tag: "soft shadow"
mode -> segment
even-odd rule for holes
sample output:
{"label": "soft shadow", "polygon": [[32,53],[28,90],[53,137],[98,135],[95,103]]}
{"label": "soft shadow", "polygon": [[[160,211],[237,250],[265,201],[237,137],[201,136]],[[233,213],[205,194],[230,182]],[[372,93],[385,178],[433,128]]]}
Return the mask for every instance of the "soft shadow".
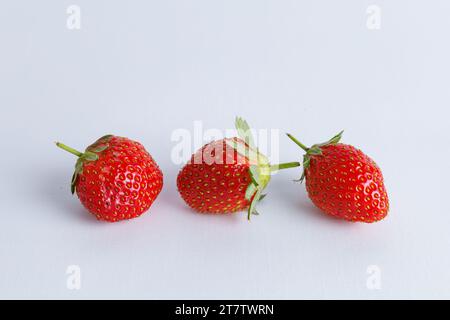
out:
{"label": "soft shadow", "polygon": [[72,195],[70,191],[70,182],[71,172],[68,172],[67,169],[52,168],[51,170],[46,171],[40,171],[42,178],[34,180],[41,182],[36,187],[44,200],[45,198],[54,207],[53,214],[65,214],[68,218],[85,223],[96,223],[99,221],[81,205],[76,194]]}
{"label": "soft shadow", "polygon": [[203,213],[197,212],[184,203],[182,199],[181,200],[183,206],[184,204],[184,208],[179,210],[186,214],[190,214],[203,221],[208,220],[221,221],[225,223],[230,223],[235,224],[242,223],[242,221],[247,222],[247,211],[242,211],[231,213],[222,213],[218,214],[212,213]]}
{"label": "soft shadow", "polygon": [[308,197],[306,193],[306,191],[305,190],[300,198],[295,201],[295,205],[300,208],[300,212],[313,217],[316,219],[318,219],[331,222],[340,223],[343,221],[327,214],[315,206]]}
{"label": "soft shadow", "polygon": [[219,214],[200,213],[195,211],[186,204],[179,193],[175,184],[168,184],[164,187],[168,189],[159,196],[157,200],[161,202],[161,204],[170,207],[173,214],[185,215],[189,215],[199,219],[203,221],[208,220],[218,220],[223,221],[226,223],[231,223],[236,224],[242,221],[247,221],[247,211],[242,211],[233,213]]}
{"label": "soft shadow", "polygon": [[315,206],[309,198],[306,191],[304,184],[294,181],[278,181],[273,183],[272,188],[276,190],[276,196],[286,202],[284,203],[289,203],[292,209],[299,218],[310,217],[314,219],[329,223],[338,224],[346,224],[344,220],[338,219],[325,213],[321,210]]}

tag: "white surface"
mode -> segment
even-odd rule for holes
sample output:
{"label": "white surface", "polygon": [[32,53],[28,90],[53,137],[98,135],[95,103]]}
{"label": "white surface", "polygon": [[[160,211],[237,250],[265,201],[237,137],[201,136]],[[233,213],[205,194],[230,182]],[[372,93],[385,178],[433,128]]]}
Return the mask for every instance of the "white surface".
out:
{"label": "white surface", "polygon": [[[375,1],[382,9],[381,31],[366,29],[366,8],[373,1],[133,1],[2,1],[0,15],[0,105],[1,111],[0,298],[417,298],[450,298],[450,218],[448,206],[449,156],[450,48],[448,40],[450,2],[446,1]],[[180,166],[171,163],[171,133],[178,128],[192,129],[194,120],[202,120],[207,128],[230,128],[236,114],[246,117],[254,128],[274,128],[291,132],[309,144],[327,139],[342,128],[346,130],[343,141],[360,147],[377,161],[383,171],[392,204],[388,219],[372,225],[346,223],[329,218],[311,206],[303,187],[291,182],[300,172],[292,169],[274,177],[267,197],[259,206],[260,216],[247,223],[244,214],[232,216],[210,216],[191,213],[176,192],[175,179]],[[52,145],[57,139],[80,149],[107,132],[140,140],[159,163],[165,175],[165,188],[149,212],[137,220],[113,224],[96,222],[69,192],[69,182],[75,159]],[[66,27],[66,8],[72,3],[81,6],[82,30],[69,31]],[[81,266],[81,290],[66,289],[67,265]],[[382,290],[369,290],[366,286],[368,265],[380,266]],[[281,157],[288,162],[300,158],[299,148],[281,136]]]}

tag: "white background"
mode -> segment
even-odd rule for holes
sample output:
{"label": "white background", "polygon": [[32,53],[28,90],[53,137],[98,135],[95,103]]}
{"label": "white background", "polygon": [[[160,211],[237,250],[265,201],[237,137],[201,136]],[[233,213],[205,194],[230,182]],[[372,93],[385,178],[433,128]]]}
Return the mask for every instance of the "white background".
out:
{"label": "white background", "polygon": [[[230,1],[25,1],[2,1],[0,9],[0,108],[1,112],[0,249],[0,298],[211,298],[272,298],[450,298],[449,139],[449,56],[450,4],[447,0],[417,1],[285,1]],[[175,178],[181,166],[171,161],[171,133],[177,128],[193,129],[193,122],[200,119],[206,128],[231,128],[235,114],[244,116],[255,129],[277,129],[291,132],[308,144],[322,141],[345,128],[344,142],[358,146],[377,161],[383,171],[391,202],[389,218],[375,224],[354,224],[329,218],[310,205],[303,186],[292,182],[301,172],[296,168],[275,176],[268,189],[269,195],[259,206],[260,215],[248,223],[244,213],[231,216],[198,215],[188,209],[176,192]],[[58,139],[80,150],[107,132],[142,141],[164,171],[164,189],[148,213],[136,220],[113,224],[97,222],[68,191],[75,158],[53,146]],[[300,159],[300,150],[284,136],[280,136],[281,160],[290,161]],[[382,9],[381,30],[368,30],[366,8],[375,3]],[[66,286],[66,267],[77,264],[81,269],[81,290],[70,290]],[[68,30],[66,8],[73,3],[81,7],[81,30]],[[366,285],[370,264],[381,269],[381,290],[369,290]]]}

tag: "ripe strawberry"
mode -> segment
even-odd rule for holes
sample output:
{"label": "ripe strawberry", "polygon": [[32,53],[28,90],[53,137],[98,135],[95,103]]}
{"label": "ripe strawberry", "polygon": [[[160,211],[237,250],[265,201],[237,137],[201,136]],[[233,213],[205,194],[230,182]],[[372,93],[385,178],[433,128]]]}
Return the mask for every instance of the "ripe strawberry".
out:
{"label": "ripe strawberry", "polygon": [[72,193],[76,192],[82,204],[100,220],[112,222],[138,217],[148,209],[161,191],[163,184],[163,175],[155,161],[140,143],[126,138],[111,135],[107,135],[99,139],[82,153],[58,142],[57,146],[79,157],[78,158],[72,179],[71,186]]}
{"label": "ripe strawberry", "polygon": [[339,143],[343,131],[325,143],[313,145],[309,149],[288,133],[290,138],[306,152],[303,163],[304,167],[303,175],[300,180],[306,179],[306,187],[309,197],[315,205],[330,215],[350,221],[371,223],[381,220],[387,215],[389,208],[389,201],[385,188],[381,171],[375,162],[361,151],[353,146]]}
{"label": "ripe strawberry", "polygon": [[192,155],[191,159],[181,170],[177,178],[177,184],[180,195],[189,206],[198,212],[207,213],[229,213],[248,209],[248,220],[252,214],[257,214],[255,207],[257,202],[263,198],[262,192],[269,182],[271,173],[281,169],[299,166],[298,162],[287,163],[271,166],[266,156],[260,153],[254,144],[248,124],[244,119],[236,118],[236,125],[239,137],[227,138],[209,143]]}

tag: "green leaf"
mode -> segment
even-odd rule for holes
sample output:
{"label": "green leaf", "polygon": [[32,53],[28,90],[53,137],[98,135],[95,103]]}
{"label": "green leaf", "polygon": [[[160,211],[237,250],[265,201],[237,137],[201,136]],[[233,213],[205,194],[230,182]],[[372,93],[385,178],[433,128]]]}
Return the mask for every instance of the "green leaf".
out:
{"label": "green leaf", "polygon": [[256,148],[251,131],[251,130],[247,122],[243,119],[239,117],[237,117],[235,121],[235,126],[237,130],[238,134],[238,135],[241,139],[245,141],[245,143],[249,146],[253,148]]}
{"label": "green leaf", "polygon": [[245,195],[245,199],[249,202],[257,190],[257,186],[253,183],[250,183],[246,190]]}
{"label": "green leaf", "polygon": [[303,171],[301,176],[299,180],[294,180],[301,183],[304,181],[305,177],[305,173],[307,168],[309,167],[311,159],[309,154],[305,154],[303,158]]}
{"label": "green leaf", "polygon": [[114,136],[111,134],[107,134],[109,135],[105,135],[98,139],[97,141],[105,140],[109,140]]}
{"label": "green leaf", "polygon": [[305,178],[305,171],[303,171],[302,175],[299,181],[300,183],[304,183],[303,182]]}
{"label": "green leaf", "polygon": [[311,158],[307,155],[305,155],[303,159],[303,165],[304,169],[308,168],[309,167]]}
{"label": "green leaf", "polygon": [[80,159],[82,158],[84,160],[90,161],[94,161],[98,160],[99,156],[95,153],[91,152],[87,151],[89,152],[85,152],[80,158]]}
{"label": "green leaf", "polygon": [[71,183],[71,190],[72,194],[74,194],[76,187],[76,182],[79,174],[81,174],[83,170],[83,160],[80,158],[76,161],[75,170],[72,176]]}
{"label": "green leaf", "polygon": [[342,135],[344,131],[343,130],[337,134],[329,140],[323,143],[322,143],[315,145],[319,147],[323,146],[332,145],[339,143],[339,142],[342,137]]}
{"label": "green leaf", "polygon": [[344,134],[344,130],[343,130],[340,132],[332,138],[329,140],[329,144],[335,144],[339,143],[339,142],[342,137],[343,132]]}
{"label": "green leaf", "polygon": [[108,144],[104,144],[90,150],[91,151],[95,153],[99,153],[105,150],[109,147]]}
{"label": "green leaf", "polygon": [[256,186],[258,186],[260,181],[259,176],[259,172],[258,167],[257,165],[253,165],[249,167],[250,174],[252,181],[255,185]]}
{"label": "green leaf", "polygon": [[249,207],[248,212],[248,220],[250,220],[251,216],[255,210],[256,204],[258,201],[261,195],[262,190],[261,190],[258,188],[256,193]]}
{"label": "green leaf", "polygon": [[261,194],[260,199],[259,197],[259,201],[261,201],[268,195],[266,194]]}
{"label": "green leaf", "polygon": [[310,155],[320,155],[322,154],[322,150],[317,146],[314,146],[312,147],[306,152]]}
{"label": "green leaf", "polygon": [[72,176],[71,183],[71,193],[74,194],[75,192],[76,180],[78,175],[75,171]]}

